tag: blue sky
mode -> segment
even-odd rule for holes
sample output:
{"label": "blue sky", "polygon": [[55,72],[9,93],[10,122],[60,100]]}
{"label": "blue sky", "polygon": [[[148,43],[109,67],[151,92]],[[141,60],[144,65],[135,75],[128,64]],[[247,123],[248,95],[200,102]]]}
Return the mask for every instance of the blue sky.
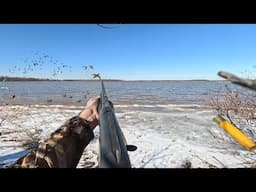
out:
{"label": "blue sky", "polygon": [[[130,80],[136,80],[209,79],[211,80],[220,79],[216,73],[221,70],[228,71],[244,77],[249,76],[247,71],[254,72],[256,64],[256,25],[242,24],[133,24],[103,25],[113,27],[112,29],[104,29],[95,24],[0,24],[0,75],[15,76],[24,76],[45,78],[74,79],[91,79],[91,73],[100,73],[103,78]],[[33,66],[33,62],[44,55],[48,55],[54,60],[58,60],[57,64],[53,64],[48,57],[41,66]],[[85,72],[82,68],[83,65],[94,65],[94,70]],[[57,71],[58,66],[67,65],[73,68],[65,67],[61,69],[62,73]],[[24,68],[28,69],[28,65],[34,67],[33,71],[28,70],[24,73]],[[53,76],[54,70],[57,76]]]}

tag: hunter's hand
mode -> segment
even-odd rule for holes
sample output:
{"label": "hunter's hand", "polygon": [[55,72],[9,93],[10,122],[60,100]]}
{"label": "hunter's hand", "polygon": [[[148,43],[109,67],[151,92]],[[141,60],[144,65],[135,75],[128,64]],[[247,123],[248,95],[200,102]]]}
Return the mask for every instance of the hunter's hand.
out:
{"label": "hunter's hand", "polygon": [[92,130],[93,129],[98,125],[99,118],[99,115],[97,109],[99,103],[100,97],[101,96],[97,96],[97,97],[92,98],[87,102],[86,106],[81,112],[78,116],[88,121]]}

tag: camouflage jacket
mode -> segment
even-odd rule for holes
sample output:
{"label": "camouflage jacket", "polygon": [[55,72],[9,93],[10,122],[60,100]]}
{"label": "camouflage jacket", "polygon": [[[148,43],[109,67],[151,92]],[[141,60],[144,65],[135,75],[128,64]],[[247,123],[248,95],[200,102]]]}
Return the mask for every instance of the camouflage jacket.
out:
{"label": "camouflage jacket", "polygon": [[16,162],[11,168],[76,168],[77,165],[85,148],[94,137],[93,131],[89,127],[89,125],[87,121],[77,116],[75,116],[67,121],[58,129],[50,135],[50,137],[43,142],[39,144],[38,148],[30,152]]}

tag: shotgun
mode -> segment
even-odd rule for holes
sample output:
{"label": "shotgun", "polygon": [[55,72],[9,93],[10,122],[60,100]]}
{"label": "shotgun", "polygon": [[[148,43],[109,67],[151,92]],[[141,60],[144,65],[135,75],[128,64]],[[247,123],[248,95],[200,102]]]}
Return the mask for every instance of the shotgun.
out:
{"label": "shotgun", "polygon": [[99,161],[99,168],[131,168],[131,165],[128,153],[128,151],[134,151],[138,148],[133,145],[128,145],[116,118],[114,110],[114,107],[112,103],[108,98],[105,89],[103,81],[100,77],[101,87],[100,102],[98,107],[99,117],[100,136],[99,139],[100,146]]}

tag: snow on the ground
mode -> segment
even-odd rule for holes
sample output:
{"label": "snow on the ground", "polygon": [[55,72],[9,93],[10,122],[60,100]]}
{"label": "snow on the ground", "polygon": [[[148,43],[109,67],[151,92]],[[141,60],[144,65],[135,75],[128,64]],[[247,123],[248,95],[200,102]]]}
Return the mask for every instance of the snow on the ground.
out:
{"label": "snow on the ground", "polygon": [[[250,152],[244,149],[232,139],[220,128],[212,120],[216,113],[210,110],[201,108],[197,106],[173,105],[159,105],[154,108],[151,106],[141,106],[137,105],[131,106],[117,105],[115,108],[118,121],[129,144],[135,145],[139,148],[133,152],[129,152],[132,167],[137,168],[185,168],[189,167],[194,168],[222,168],[255,167],[256,163],[256,156],[254,152]],[[53,105],[49,106],[43,105],[33,105],[29,106],[0,106],[0,157],[23,150],[28,146],[24,145],[38,138],[44,140],[52,132],[68,119],[76,115],[81,111],[82,107],[73,106]],[[94,129],[95,138],[86,148],[77,167],[80,168],[97,167],[98,163],[99,141],[99,128]]]}

